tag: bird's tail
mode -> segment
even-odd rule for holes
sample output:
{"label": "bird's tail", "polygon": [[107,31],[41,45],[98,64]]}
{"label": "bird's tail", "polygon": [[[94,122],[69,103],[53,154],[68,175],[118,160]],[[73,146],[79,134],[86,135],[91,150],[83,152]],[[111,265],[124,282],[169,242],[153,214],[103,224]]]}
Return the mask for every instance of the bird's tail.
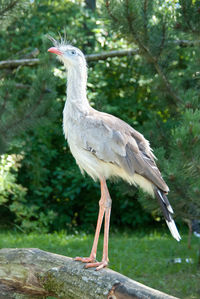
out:
{"label": "bird's tail", "polygon": [[172,217],[173,212],[174,213],[172,208],[165,193],[161,190],[157,188],[155,188],[154,191],[155,195],[158,200],[159,204],[164,215],[165,220],[172,235],[177,241],[180,241],[181,238],[178,231],[175,223]]}

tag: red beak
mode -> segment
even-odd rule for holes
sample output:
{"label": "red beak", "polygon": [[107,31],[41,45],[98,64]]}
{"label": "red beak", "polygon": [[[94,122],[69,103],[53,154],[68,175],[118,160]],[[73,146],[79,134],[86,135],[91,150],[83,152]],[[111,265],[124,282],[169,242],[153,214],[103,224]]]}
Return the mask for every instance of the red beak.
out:
{"label": "red beak", "polygon": [[54,53],[58,55],[62,55],[62,52],[55,47],[52,47],[48,49],[48,52]]}

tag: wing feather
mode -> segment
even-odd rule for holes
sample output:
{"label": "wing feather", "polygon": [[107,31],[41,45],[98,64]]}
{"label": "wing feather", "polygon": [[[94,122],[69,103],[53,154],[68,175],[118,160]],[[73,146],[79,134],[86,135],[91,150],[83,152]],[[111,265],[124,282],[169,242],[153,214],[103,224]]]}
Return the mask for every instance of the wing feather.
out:
{"label": "wing feather", "polygon": [[85,130],[82,131],[82,138],[84,146],[84,149],[89,151],[99,159],[106,162],[115,164],[125,170],[128,175],[132,176],[136,173],[144,177],[150,181],[156,186],[165,192],[170,190],[164,181],[159,170],[156,165],[155,161],[155,157],[153,154],[148,141],[141,134],[126,123],[119,119],[111,115],[93,110],[92,114],[87,116],[85,122]]}

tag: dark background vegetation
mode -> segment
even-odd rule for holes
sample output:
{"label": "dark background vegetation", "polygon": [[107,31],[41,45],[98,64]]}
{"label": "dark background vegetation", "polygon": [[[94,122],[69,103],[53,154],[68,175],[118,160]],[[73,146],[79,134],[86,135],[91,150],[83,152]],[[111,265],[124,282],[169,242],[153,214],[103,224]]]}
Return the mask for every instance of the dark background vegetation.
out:
{"label": "dark background vegetation", "polygon": [[[1,69],[0,78],[0,144],[1,154],[0,173],[0,224],[26,232],[35,230],[48,232],[64,229],[69,231],[80,230],[90,231],[95,228],[100,194],[99,184],[94,182],[88,177],[83,178],[70,152],[62,132],[62,112],[66,96],[66,76],[63,66],[47,53],[47,49],[52,45],[45,34],[58,38],[66,32],[68,41],[88,54],[131,48],[136,50],[134,55],[88,62],[88,97],[92,106],[99,110],[114,114],[127,122],[151,141],[151,145],[158,159],[158,164],[171,190],[168,198],[174,207],[177,223],[186,222],[190,228],[192,220],[200,218],[200,100],[199,96],[200,86],[200,2],[195,0],[153,1],[142,0],[110,1],[99,1],[95,7],[95,1],[53,1],[49,0],[37,1],[0,1],[1,26],[0,39],[0,60],[29,58],[37,56],[40,60],[39,64],[32,66],[21,66]],[[145,194],[123,182],[108,183],[113,201],[111,227],[136,229],[140,227],[154,226],[163,224],[157,204]]]}

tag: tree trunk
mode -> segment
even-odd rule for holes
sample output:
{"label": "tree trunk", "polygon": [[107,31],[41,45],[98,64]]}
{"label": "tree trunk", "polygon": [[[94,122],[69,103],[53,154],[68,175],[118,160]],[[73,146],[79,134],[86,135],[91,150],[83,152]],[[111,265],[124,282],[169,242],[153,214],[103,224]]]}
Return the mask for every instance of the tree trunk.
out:
{"label": "tree trunk", "polygon": [[81,262],[76,262],[71,258],[47,252],[37,249],[0,249],[0,299],[35,299],[44,298],[47,296],[53,296],[60,299],[101,299],[105,298],[112,299],[137,299],[141,298],[145,299],[149,298],[160,299],[173,299],[173,297],[143,285],[109,269],[104,269],[100,271],[96,271],[93,269],[85,269]]}

